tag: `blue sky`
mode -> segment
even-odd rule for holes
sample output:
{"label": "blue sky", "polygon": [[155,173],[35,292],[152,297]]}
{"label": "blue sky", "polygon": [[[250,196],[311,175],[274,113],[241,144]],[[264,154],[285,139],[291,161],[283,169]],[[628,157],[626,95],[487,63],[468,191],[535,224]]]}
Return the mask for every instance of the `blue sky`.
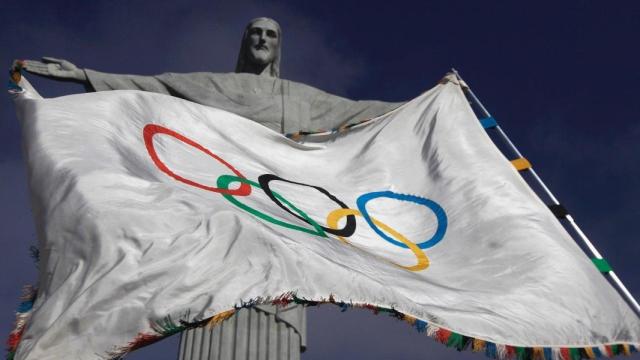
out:
{"label": "blue sky", "polygon": [[[82,67],[113,73],[156,74],[166,72],[233,72],[243,27],[249,19],[260,16],[274,17],[283,27],[282,77],[304,82],[330,92],[355,99],[408,100],[432,86],[449,68],[456,67],[605,257],[636,297],[640,299],[640,244],[636,227],[640,214],[640,103],[637,88],[640,78],[640,48],[636,45],[640,34],[640,4],[632,2],[599,3],[583,1],[561,2],[500,2],[438,1],[350,2],[329,0],[320,2],[274,1],[94,1],[57,1],[4,2],[0,5],[3,21],[1,62],[8,68],[13,58],[36,59],[44,55],[65,58]],[[425,358],[450,359],[483,358],[477,355],[447,349],[397,321],[355,310],[342,313],[328,305],[309,312],[309,349],[302,359],[402,359]],[[9,333],[21,285],[35,282],[36,271],[27,251],[36,241],[20,147],[20,130],[9,98],[1,98],[0,115],[0,219],[3,230],[1,238],[0,333]],[[131,355],[130,359],[174,359],[177,353],[176,336]],[[84,91],[81,86],[29,77],[46,98]]]}

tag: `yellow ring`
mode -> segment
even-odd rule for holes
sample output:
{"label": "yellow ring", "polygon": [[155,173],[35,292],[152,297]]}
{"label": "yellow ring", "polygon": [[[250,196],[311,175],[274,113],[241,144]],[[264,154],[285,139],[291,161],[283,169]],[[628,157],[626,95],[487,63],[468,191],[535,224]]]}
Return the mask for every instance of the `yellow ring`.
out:
{"label": "yellow ring", "polygon": [[[371,218],[372,222],[381,229],[397,239],[408,247],[413,252],[417,259],[417,264],[412,266],[404,266],[391,262],[395,265],[410,271],[420,271],[428,268],[430,261],[424,252],[414,243],[410,241],[402,235],[387,225],[372,217]],[[342,217],[350,215],[361,216],[360,210],[339,208],[331,212],[327,217],[327,226],[333,229],[338,229],[338,222]],[[339,239],[346,244],[350,244],[344,237],[338,236]]]}

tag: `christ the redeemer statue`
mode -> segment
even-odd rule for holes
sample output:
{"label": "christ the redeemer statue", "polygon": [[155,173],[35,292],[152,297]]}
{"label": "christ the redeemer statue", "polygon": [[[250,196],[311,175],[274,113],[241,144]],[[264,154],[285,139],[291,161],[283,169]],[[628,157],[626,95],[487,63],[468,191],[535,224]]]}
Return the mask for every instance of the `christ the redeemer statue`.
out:
{"label": "christ the redeemer statue", "polygon": [[[155,76],[145,76],[110,74],[79,68],[65,60],[44,57],[42,61],[24,60],[25,69],[31,73],[59,80],[78,82],[95,91],[134,89],[162,93],[232,112],[255,121],[279,133],[289,133],[332,129],[348,123],[375,117],[395,108],[401,104],[376,101],[355,101],[332,95],[307,85],[280,78],[280,67],[282,36],[279,24],[270,18],[257,18],[248,23],[243,36],[235,73],[167,73]],[[272,360],[299,359],[301,350],[306,347],[306,315],[303,306],[276,307],[271,305],[261,305],[240,310],[233,316],[212,329],[200,328],[184,331],[180,346],[180,360],[240,360],[257,359]]]}

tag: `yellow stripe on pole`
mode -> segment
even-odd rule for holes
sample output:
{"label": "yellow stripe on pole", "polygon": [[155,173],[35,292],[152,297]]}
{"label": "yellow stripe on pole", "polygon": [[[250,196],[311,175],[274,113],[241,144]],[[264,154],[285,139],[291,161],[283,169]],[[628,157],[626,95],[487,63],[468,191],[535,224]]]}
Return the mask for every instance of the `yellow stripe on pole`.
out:
{"label": "yellow stripe on pole", "polygon": [[511,161],[512,165],[519,171],[522,171],[528,169],[532,167],[530,162],[526,159],[526,158],[523,157],[512,160]]}

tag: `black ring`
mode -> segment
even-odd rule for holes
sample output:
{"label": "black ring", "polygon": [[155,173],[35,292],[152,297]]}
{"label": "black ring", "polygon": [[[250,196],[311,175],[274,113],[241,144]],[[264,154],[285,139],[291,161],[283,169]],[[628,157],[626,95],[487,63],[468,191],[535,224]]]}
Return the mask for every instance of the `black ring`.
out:
{"label": "black ring", "polygon": [[[258,177],[258,181],[265,194],[277,205],[292,215],[308,224],[314,226],[308,222],[308,221],[285,206],[274,196],[268,184],[272,181],[277,180],[303,186],[314,188],[325,195],[344,209],[348,209],[347,205],[338,199],[326,190],[320,187],[292,181],[284,179],[272,174],[263,174]],[[324,231],[338,236],[347,237],[353,235],[356,229],[356,219],[355,215],[346,215],[346,223],[343,229],[333,229],[321,226],[320,226]]]}

